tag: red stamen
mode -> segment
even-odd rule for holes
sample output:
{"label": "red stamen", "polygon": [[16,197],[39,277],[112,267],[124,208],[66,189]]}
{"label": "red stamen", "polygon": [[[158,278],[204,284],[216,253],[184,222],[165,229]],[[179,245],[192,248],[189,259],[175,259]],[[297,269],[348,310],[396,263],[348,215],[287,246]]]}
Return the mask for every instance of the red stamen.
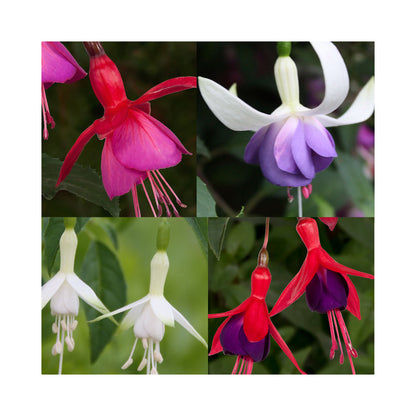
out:
{"label": "red stamen", "polygon": [[355,374],[355,369],[353,364],[352,357],[356,357],[358,356],[357,351],[353,348],[350,337],[349,336],[348,331],[342,316],[341,312],[338,308],[335,312],[340,326],[347,352],[353,374]]}
{"label": "red stamen", "polygon": [[329,324],[330,331],[332,344],[329,357],[330,357],[331,360],[334,359],[335,355],[335,351],[339,348],[338,347],[335,336],[334,329],[334,324],[332,318],[332,311],[330,310],[331,311],[327,311],[327,313]]}
{"label": "red stamen", "polygon": [[50,113],[46,96],[45,90],[43,84],[42,85],[42,92],[41,97],[42,109],[44,125],[43,130],[43,137],[45,140],[48,139],[48,124],[52,124],[51,125],[52,130],[55,127],[55,123]]}
{"label": "red stamen", "polygon": [[184,204],[183,204],[179,198],[173,190],[172,188],[166,180],[162,175],[159,170],[156,170],[156,172],[160,177],[166,185],[174,197],[175,197],[177,204],[183,208],[185,208],[188,206]]}
{"label": "red stamen", "polygon": [[241,357],[242,356],[237,356],[237,358],[234,366],[232,372],[232,374],[236,374],[237,372],[238,367]]}
{"label": "red stamen", "polygon": [[338,326],[337,324],[334,310],[331,310],[332,315],[337,337],[339,347],[340,351],[340,361],[339,359],[340,364],[343,364],[344,360],[343,348],[342,347],[341,340],[339,335]]}

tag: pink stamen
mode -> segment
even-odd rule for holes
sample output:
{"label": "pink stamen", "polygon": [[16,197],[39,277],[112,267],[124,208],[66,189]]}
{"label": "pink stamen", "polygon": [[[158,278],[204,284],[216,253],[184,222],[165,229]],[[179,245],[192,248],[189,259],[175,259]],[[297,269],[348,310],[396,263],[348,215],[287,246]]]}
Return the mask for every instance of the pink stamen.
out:
{"label": "pink stamen", "polygon": [[312,184],[309,184],[305,186],[302,186],[302,193],[305,199],[308,199],[310,196],[312,192]]}
{"label": "pink stamen", "polygon": [[290,192],[291,192],[291,188],[293,187],[287,187],[287,190],[288,202],[291,203],[294,201],[294,197],[292,196]]}
{"label": "pink stamen", "polygon": [[141,217],[141,215],[138,198],[137,192],[136,185],[133,185],[132,189],[131,189],[133,201],[135,212],[135,216],[137,217]]}
{"label": "pink stamen", "polygon": [[159,170],[154,171],[157,173],[166,185],[174,197],[175,197],[177,204],[183,208],[185,208],[188,206],[181,202],[181,201],[172,188],[160,172]]}
{"label": "pink stamen", "polygon": [[334,310],[329,311],[331,312],[334,326],[335,328],[337,339],[340,351],[340,361],[339,359],[340,364],[343,364],[344,360],[343,348],[342,347],[341,340],[339,335],[338,326],[337,324]]}
{"label": "pink stamen", "polygon": [[151,171],[147,171],[147,175],[150,183],[151,185],[152,190],[158,212],[158,214],[159,218],[162,214],[162,208],[160,204],[159,205],[159,200],[166,205],[163,199],[164,198],[160,196],[160,191],[156,185],[152,176],[151,175],[152,172]]}
{"label": "pink stamen", "polygon": [[[150,206],[153,213],[154,217],[156,217],[156,214],[153,206],[149,196],[148,194],[145,186],[143,180],[141,180],[141,184],[144,190],[145,194]],[[148,172],[148,176],[149,178],[149,174]]]}
{"label": "pink stamen", "polygon": [[155,173],[156,171],[152,171],[155,180],[154,184],[158,191],[158,194],[161,200],[165,206],[167,213],[167,214],[170,218],[171,215],[169,207],[170,204],[173,209],[175,216],[179,216],[179,214],[176,209],[173,203],[169,197],[165,189],[159,179]]}
{"label": "pink stamen", "polygon": [[44,123],[43,132],[43,137],[45,140],[48,139],[48,124],[52,124],[51,125],[52,130],[55,126],[55,123],[50,113],[46,96],[45,90],[43,84],[42,85],[41,101],[42,107],[43,119]]}

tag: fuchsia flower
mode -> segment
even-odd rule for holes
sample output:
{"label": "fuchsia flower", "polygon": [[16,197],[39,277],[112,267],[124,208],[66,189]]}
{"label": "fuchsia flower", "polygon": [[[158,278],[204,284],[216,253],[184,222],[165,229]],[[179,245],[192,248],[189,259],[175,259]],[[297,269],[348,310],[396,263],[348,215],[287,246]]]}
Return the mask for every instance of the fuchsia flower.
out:
{"label": "fuchsia flower", "polygon": [[122,78],[115,64],[105,53],[99,42],[85,42],[84,44],[90,56],[90,81],[95,94],[104,108],[104,115],[83,131],[65,158],[58,180],[57,187],[69,173],[88,141],[97,133],[98,139],[105,139],[101,161],[102,178],[104,187],[110,199],[132,191],[133,200],[136,216],[140,216],[136,185],[142,185],[154,216],[157,216],[144,184],[145,178],[149,180],[159,216],[162,214],[162,203],[170,217],[170,206],[175,216],[179,215],[167,191],[171,192],[178,205],[185,207],[158,170],[174,166],[180,162],[183,154],[190,154],[175,135],[165,126],[150,115],[150,101],[166,95],[191,88],[196,88],[196,77],[178,77],[163,82],[150,89],[138,99],[133,101],[127,99]]}
{"label": "fuchsia flower", "polygon": [[[332,343],[330,356],[332,360],[339,345],[340,353],[340,361],[342,365],[344,357],[338,327],[340,328],[353,374],[355,374],[352,357],[357,357],[357,352],[353,347],[341,311],[345,309],[361,320],[359,299],[356,289],[347,274],[365,278],[374,279],[373,275],[355,270],[342,265],[334,260],[321,246],[317,224],[313,218],[300,218],[296,228],[308,251],[306,258],[300,270],[285,289],[270,312],[270,316],[273,316],[289,306],[305,292],[308,306],[313,312],[326,313],[328,317]],[[327,225],[329,221],[324,221]]]}
{"label": "fuchsia flower", "polygon": [[53,130],[55,123],[50,113],[46,97],[45,89],[47,89],[54,83],[72,83],[85,77],[87,74],[79,65],[62,43],[58,42],[42,42],[42,109],[44,125],[43,134],[44,139],[48,139],[48,124],[50,124]]}
{"label": "fuchsia flower", "polygon": [[[289,348],[271,321],[265,299],[271,280],[271,275],[268,266],[268,253],[266,248],[268,231],[266,228],[265,244],[259,253],[257,266],[251,275],[251,295],[237,307],[229,311],[221,313],[208,314],[208,318],[228,317],[217,330],[213,338],[211,350],[209,355],[213,355],[222,351],[226,354],[238,356],[232,374],[251,374],[254,362],[262,361],[267,357],[270,347],[270,334],[300,372],[305,374],[300,368]],[[238,369],[241,361],[241,365],[239,371]]]}

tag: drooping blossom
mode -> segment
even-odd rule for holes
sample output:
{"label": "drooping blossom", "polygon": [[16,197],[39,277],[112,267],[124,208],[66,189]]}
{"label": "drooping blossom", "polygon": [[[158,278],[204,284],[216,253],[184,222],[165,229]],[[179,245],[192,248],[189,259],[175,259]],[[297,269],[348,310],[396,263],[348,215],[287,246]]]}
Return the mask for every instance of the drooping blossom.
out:
{"label": "drooping blossom", "polygon": [[251,295],[237,307],[227,312],[208,314],[208,318],[227,318],[218,328],[213,338],[212,345],[209,355],[214,355],[222,351],[225,354],[238,356],[231,374],[251,374],[254,363],[264,360],[269,353],[271,336],[299,371],[304,374],[297,363],[295,358],[287,345],[271,321],[265,299],[271,280],[271,274],[268,267],[268,254],[267,250],[268,230],[268,221],[267,221],[264,245],[259,253],[257,266],[251,275]]}
{"label": "drooping blossom", "polygon": [[340,349],[340,364],[345,360],[341,343],[340,332],[343,339],[353,374],[355,371],[352,358],[357,356],[357,352],[354,348],[341,312],[346,309],[359,319],[361,319],[360,310],[360,303],[357,291],[348,274],[370,279],[374,279],[373,275],[344,266],[333,259],[321,246],[317,224],[313,218],[300,218],[296,228],[299,235],[307,248],[307,256],[300,270],[283,291],[269,314],[273,316],[289,306],[305,293],[308,306],[312,311],[327,314],[328,318],[332,344],[329,358],[334,359],[336,349]]}
{"label": "drooping blossom", "polygon": [[[278,57],[274,69],[277,87],[282,103],[278,108],[269,115],[255,110],[235,95],[213,81],[202,77],[197,78],[202,97],[216,117],[227,127],[236,131],[255,131],[245,150],[244,159],[247,163],[259,165],[265,178],[275,185],[291,187],[304,187],[310,184],[317,173],[327,168],[337,155],[333,138],[326,127],[338,126],[362,122],[371,116],[374,110],[374,79],[370,79],[360,92],[351,106],[342,116],[336,119],[327,115],[337,109],[345,99],[349,90],[349,80],[346,66],[337,48],[330,42],[311,42],[321,62],[325,81],[325,95],[321,104],[311,110],[300,104],[299,97],[299,85],[297,67],[287,51]],[[307,188],[305,198],[310,195],[311,189]]]}
{"label": "drooping blossom", "polygon": [[[99,139],[105,139],[101,160],[102,183],[110,199],[132,191],[136,217],[141,215],[138,201],[136,185],[142,185],[154,216],[161,215],[163,205],[170,217],[172,209],[174,215],[180,216],[169,194],[173,196],[179,206],[185,207],[176,195],[159,170],[177,165],[181,160],[183,154],[190,154],[175,135],[165,126],[150,115],[150,101],[172,93],[196,87],[196,77],[181,77],[170,79],[159,84],[149,90],[139,98],[133,101],[127,99],[122,79],[118,69],[114,63],[106,54],[101,44],[97,42],[83,42],[90,56],[90,79],[93,91],[104,108],[104,116],[97,120],[85,130],[81,134],[66,156],[57,182],[57,186],[66,178],[88,141],[96,134]],[[155,202],[156,210],[153,206],[144,184],[145,179],[149,181]]]}
{"label": "drooping blossom", "polygon": [[133,327],[135,339],[131,352],[127,360],[121,368],[126,370],[133,362],[133,356],[138,340],[141,340],[144,351],[143,357],[136,371],[141,371],[146,367],[147,374],[158,374],[157,367],[163,360],[160,349],[160,345],[165,333],[165,325],[173,327],[175,322],[179,324],[207,348],[207,343],[203,338],[186,319],[183,315],[168,302],[164,296],[164,287],[169,267],[169,259],[166,250],[169,239],[169,231],[168,224],[165,222],[159,226],[157,244],[157,251],[151,260],[150,285],[149,293],[142,298],[132,303],[114,311],[105,314],[90,322],[94,322],[109,317],[127,310],[129,311],[120,324],[120,329],[125,330]]}
{"label": "drooping blossom", "polygon": [[88,74],[83,70],[63,44],[59,42],[42,42],[42,91],[41,96],[43,119],[43,138],[48,140],[48,124],[50,124],[53,130],[55,123],[50,113],[45,91],[47,89],[54,83],[72,83],[85,77]]}
{"label": "drooping blossom", "polygon": [[42,310],[50,300],[51,315],[55,316],[55,321],[52,326],[52,330],[56,335],[56,341],[52,349],[52,355],[60,354],[59,369],[60,374],[62,371],[62,363],[65,342],[69,352],[73,351],[75,346],[73,335],[78,323],[76,319],[79,309],[79,298],[83,299],[86,303],[101,313],[107,313],[109,311],[96,295],[95,292],[74,273],[74,265],[77,246],[77,237],[73,227],[67,226],[60,239],[60,269],[57,274],[42,286]]}

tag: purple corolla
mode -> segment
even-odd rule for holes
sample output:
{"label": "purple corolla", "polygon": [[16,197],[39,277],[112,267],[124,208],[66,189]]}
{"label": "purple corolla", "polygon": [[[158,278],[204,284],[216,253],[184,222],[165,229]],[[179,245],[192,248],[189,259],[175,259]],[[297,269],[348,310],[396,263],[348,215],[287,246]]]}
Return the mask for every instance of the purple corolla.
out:
{"label": "purple corolla", "polygon": [[325,81],[325,95],[321,104],[311,110],[299,103],[299,83],[296,65],[290,56],[279,56],[274,68],[277,87],[282,103],[272,114],[265,114],[253,109],[234,94],[211,80],[199,77],[198,81],[201,94],[210,109],[225,126],[236,131],[255,131],[245,150],[244,159],[247,163],[260,165],[263,174],[267,180],[276,185],[294,187],[305,186],[311,183],[317,172],[326,169],[337,155],[333,138],[326,127],[359,123],[370,117],[374,110],[374,78],[370,79],[362,89],[349,109],[338,120],[327,115],[337,109],[345,99],[349,90],[349,79],[346,66],[337,48],[330,42],[311,42],[321,62]]}

